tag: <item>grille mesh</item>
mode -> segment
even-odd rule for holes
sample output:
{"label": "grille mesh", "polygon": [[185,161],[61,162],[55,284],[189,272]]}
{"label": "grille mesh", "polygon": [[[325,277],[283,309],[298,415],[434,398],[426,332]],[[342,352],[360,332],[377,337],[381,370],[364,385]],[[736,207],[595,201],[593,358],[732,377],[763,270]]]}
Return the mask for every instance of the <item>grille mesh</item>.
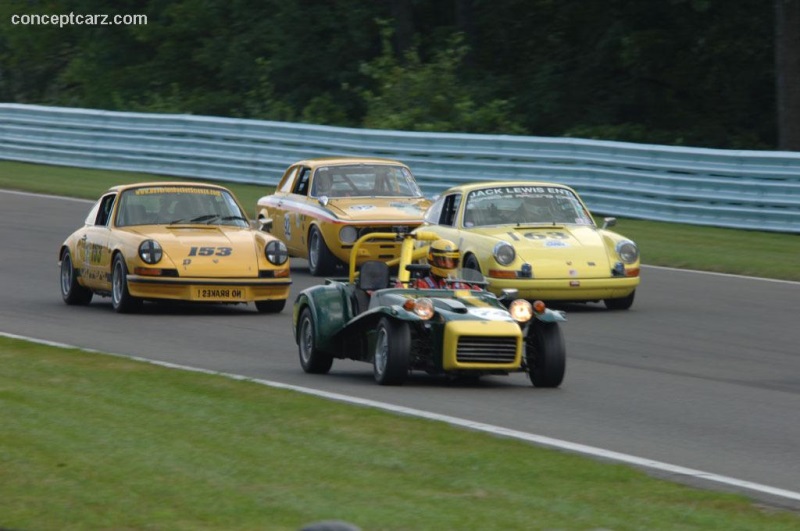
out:
{"label": "grille mesh", "polygon": [[457,361],[461,363],[494,363],[503,364],[513,362],[516,356],[517,340],[515,337],[460,336],[458,340],[456,355]]}

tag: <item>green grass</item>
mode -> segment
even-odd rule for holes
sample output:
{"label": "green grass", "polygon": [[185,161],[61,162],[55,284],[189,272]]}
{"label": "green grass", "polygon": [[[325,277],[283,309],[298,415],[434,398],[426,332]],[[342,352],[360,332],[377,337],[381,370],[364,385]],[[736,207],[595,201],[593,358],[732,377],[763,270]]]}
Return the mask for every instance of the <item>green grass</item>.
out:
{"label": "green grass", "polygon": [[[628,219],[620,219],[615,230],[638,242],[644,264],[730,273],[789,280],[800,280],[800,235],[758,231],[750,231]],[[94,170],[7,162],[0,162],[0,188],[21,190],[92,199],[96,199],[112,185],[147,180],[187,180],[139,173]],[[257,198],[272,192],[273,187],[231,183],[220,183],[232,189],[250,216],[254,216]]]}
{"label": "green grass", "polygon": [[800,529],[800,515],[762,508],[739,496],[695,489],[651,477],[628,466],[610,464],[433,422],[344,404],[228,378],[175,370],[117,357],[56,348],[0,337],[0,420],[0,527],[14,529],[187,529],[297,529],[307,522],[329,519],[347,520],[365,530],[520,529],[612,529],[616,530],[699,529],[707,530]]}

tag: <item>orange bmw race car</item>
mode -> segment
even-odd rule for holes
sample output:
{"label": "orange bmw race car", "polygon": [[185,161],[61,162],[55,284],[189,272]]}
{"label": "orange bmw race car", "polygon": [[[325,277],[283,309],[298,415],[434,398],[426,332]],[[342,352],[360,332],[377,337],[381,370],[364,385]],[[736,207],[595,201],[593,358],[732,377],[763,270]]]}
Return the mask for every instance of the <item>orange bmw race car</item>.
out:
{"label": "orange bmw race car", "polygon": [[[409,167],[397,161],[384,159],[339,157],[299,161],[289,167],[279,183],[274,194],[262,197],[257,201],[257,217],[262,229],[275,235],[286,243],[291,256],[307,258],[311,274],[319,276],[330,274],[336,266],[349,263],[351,250],[357,238],[372,232],[406,232],[420,225],[430,201],[423,196]],[[373,242],[362,246],[356,259],[358,265],[370,259],[388,261],[399,257],[400,244],[396,242]]]}

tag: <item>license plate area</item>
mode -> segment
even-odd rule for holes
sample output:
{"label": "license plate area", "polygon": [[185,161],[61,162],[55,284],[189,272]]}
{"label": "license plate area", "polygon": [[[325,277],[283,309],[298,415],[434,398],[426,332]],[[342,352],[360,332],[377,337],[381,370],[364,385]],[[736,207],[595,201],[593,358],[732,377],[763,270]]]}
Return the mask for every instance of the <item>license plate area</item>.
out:
{"label": "license plate area", "polygon": [[219,301],[244,301],[246,292],[245,288],[230,287],[205,286],[194,288],[194,300]]}

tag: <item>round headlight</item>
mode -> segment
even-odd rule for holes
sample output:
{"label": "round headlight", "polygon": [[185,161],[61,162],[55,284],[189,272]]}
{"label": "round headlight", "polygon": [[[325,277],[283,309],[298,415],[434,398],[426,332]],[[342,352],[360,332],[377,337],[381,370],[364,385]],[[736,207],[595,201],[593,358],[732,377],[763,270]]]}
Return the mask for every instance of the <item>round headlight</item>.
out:
{"label": "round headlight", "polygon": [[509,312],[514,320],[521,323],[529,321],[533,315],[533,307],[529,301],[522,299],[515,299],[509,306]]}
{"label": "round headlight", "polygon": [[434,308],[432,300],[429,298],[424,297],[415,300],[415,302],[413,310],[416,315],[425,320],[429,319],[433,316],[434,312]]}
{"label": "round headlight", "polygon": [[288,259],[288,251],[286,246],[281,240],[273,240],[268,242],[265,249],[265,256],[269,262],[275,265],[283,265]]}
{"label": "round headlight", "polygon": [[495,245],[493,252],[493,255],[496,261],[500,264],[506,266],[510,264],[514,261],[516,253],[513,246],[506,242],[500,242]]}
{"label": "round headlight", "polygon": [[358,232],[356,228],[352,226],[345,226],[340,230],[339,235],[340,241],[345,244],[351,244],[355,242],[358,236]]}
{"label": "round headlight", "polygon": [[157,263],[162,259],[163,251],[159,243],[154,240],[145,240],[140,245],[138,249],[139,257],[146,263],[151,265]]}
{"label": "round headlight", "polygon": [[616,247],[616,251],[620,258],[624,263],[629,264],[636,262],[639,257],[639,252],[637,246],[631,241],[625,240],[617,243]]}

